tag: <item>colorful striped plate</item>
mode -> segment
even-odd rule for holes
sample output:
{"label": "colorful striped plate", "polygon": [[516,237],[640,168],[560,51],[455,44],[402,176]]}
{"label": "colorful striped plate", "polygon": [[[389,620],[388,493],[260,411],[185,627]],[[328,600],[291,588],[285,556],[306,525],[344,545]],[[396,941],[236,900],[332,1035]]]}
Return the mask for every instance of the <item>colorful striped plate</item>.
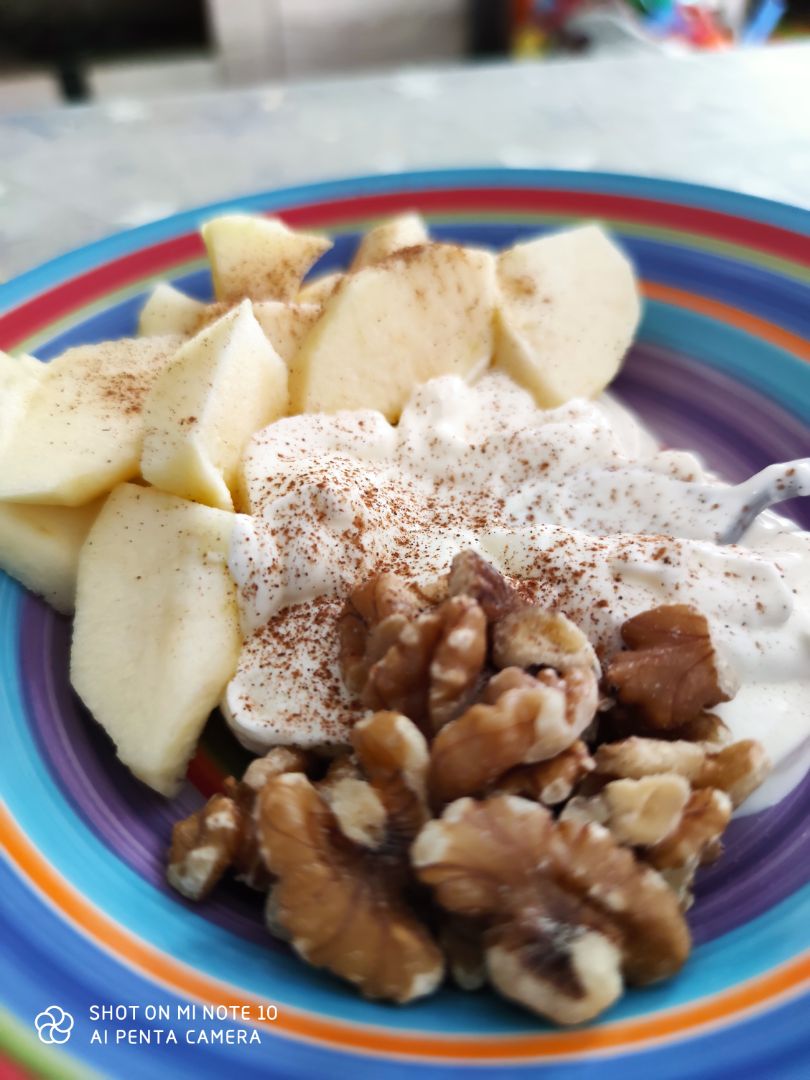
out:
{"label": "colorful striped plate", "polygon": [[[184,903],[163,884],[163,859],[171,823],[194,808],[240,758],[226,734],[213,720],[180,799],[168,804],[132,780],[116,762],[105,738],[79,707],[66,678],[70,625],[0,574],[0,711],[2,722],[3,839],[9,856],[1,875],[2,1038],[6,1056],[34,1075],[140,1077],[172,1076],[323,1077],[341,1068],[362,1078],[452,1076],[472,1067],[478,1077],[555,1076],[645,1077],[806,1076],[810,1055],[810,884],[809,784],[805,782],[776,809],[733,823],[726,857],[705,875],[690,917],[697,948],[682,974],[664,985],[630,993],[595,1025],[557,1031],[492,996],[446,990],[427,1002],[403,1009],[365,1002],[336,980],[307,968],[263,931],[258,898],[232,884],[198,908]],[[670,445],[696,449],[730,480],[810,449],[810,213],[725,192],[666,182],[596,174],[479,170],[365,178],[266,193],[170,218],[72,252],[0,288],[0,346],[49,358],[71,345],[129,334],[151,283],[166,277],[200,298],[211,294],[196,225],[219,210],[281,213],[291,225],[329,229],[338,237],[328,267],[345,265],[359,232],[376,218],[413,207],[423,212],[440,238],[497,246],[582,218],[601,218],[617,234],[638,265],[647,300],[641,335],[615,388]],[[810,528],[809,508],[792,507],[795,518]],[[37,1040],[34,1018],[53,1005],[38,1025],[49,1044]],[[112,1005],[123,1019],[97,1011]]]}

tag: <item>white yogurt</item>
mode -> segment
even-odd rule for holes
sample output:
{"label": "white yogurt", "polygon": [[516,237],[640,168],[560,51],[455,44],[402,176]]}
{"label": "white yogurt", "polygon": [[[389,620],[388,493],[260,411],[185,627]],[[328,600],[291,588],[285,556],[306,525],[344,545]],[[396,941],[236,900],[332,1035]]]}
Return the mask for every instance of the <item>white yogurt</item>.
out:
{"label": "white yogurt", "polygon": [[458,550],[475,548],[507,574],[534,581],[537,598],[566,610],[604,652],[617,648],[622,621],[659,603],[691,602],[709,619],[713,636],[737,669],[743,686],[734,700],[716,709],[737,736],[760,738],[776,766],[773,777],[746,805],[747,811],[778,800],[803,774],[810,760],[810,537],[766,511],[734,546],[716,543],[741,510],[750,492],[718,482],[692,454],[662,450],[630,413],[608,397],[543,411],[504,375],[488,374],[472,387],[454,376],[436,379],[417,390],[395,428],[374,412],[297,416],[279,421],[253,437],[243,467],[251,514],[236,525],[230,567],[239,588],[241,618],[246,641],[237,673],[225,696],[225,712],[236,735],[255,751],[277,743],[332,744],[344,741],[353,712],[339,680],[334,622],[341,601],[354,585],[385,568],[426,583],[445,573]]}

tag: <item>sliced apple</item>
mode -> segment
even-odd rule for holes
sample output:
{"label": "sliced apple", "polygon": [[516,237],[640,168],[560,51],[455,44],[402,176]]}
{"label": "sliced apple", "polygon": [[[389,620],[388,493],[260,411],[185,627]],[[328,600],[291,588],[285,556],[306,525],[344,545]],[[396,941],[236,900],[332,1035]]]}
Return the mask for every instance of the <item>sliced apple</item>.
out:
{"label": "sliced apple", "polygon": [[[254,316],[278,354],[288,364],[297,352],[304,337],[321,312],[321,303],[264,300],[252,303]],[[196,333],[210,325],[233,309],[235,305],[223,302],[200,304],[191,332]]]}
{"label": "sliced apple", "polygon": [[202,728],[236,668],[241,639],[238,628],[235,589],[226,564],[235,515],[195,504],[153,489],[127,484],[119,486],[110,496],[92,528],[80,556],[70,678],[81,698],[115,743],[118,755],[137,777],[161,793],[171,795],[178,789]]}
{"label": "sliced apple", "polygon": [[289,365],[297,354],[306,335],[321,314],[321,305],[314,303],[285,303],[277,301],[259,301],[253,303],[253,314],[278,355]]}
{"label": "sliced apple", "polygon": [[10,442],[17,425],[23,416],[46,370],[46,365],[27,355],[14,357],[0,350],[0,457],[2,453],[2,446]]}
{"label": "sliced apple", "polygon": [[0,503],[0,568],[29,589],[41,596],[59,612],[70,615],[74,608],[79,555],[85,539],[103,504],[103,498],[80,507],[41,506],[9,503]]}
{"label": "sliced apple", "polygon": [[321,305],[332,295],[345,276],[343,272],[337,271],[318,276],[304,283],[298,293],[297,298],[298,303],[305,304],[311,303]]}
{"label": "sliced apple", "polygon": [[161,282],[153,290],[139,314],[138,333],[142,336],[152,336],[169,334],[188,335],[196,332],[200,324],[206,305],[180,291],[169,283]]}
{"label": "sliced apple", "polygon": [[424,244],[429,241],[429,234],[422,218],[417,212],[401,215],[384,222],[368,231],[359,243],[349,270],[354,271],[379,262],[398,251],[411,247]]}
{"label": "sliced apple", "polygon": [[45,364],[30,355],[24,354],[13,356],[0,350],[0,401],[18,388],[35,388],[47,368]]}
{"label": "sliced apple", "polygon": [[288,404],[287,369],[254,316],[249,301],[245,301],[185,343],[154,383],[144,407],[145,430],[141,468],[143,478],[163,490],[224,510],[233,509],[231,491],[235,486],[243,448],[253,433],[286,413]]}
{"label": "sliced apple", "polygon": [[201,231],[210,259],[216,299],[232,303],[245,298],[257,300],[267,299],[294,300],[304,276],[317,259],[332,246],[331,241],[321,236],[293,231],[278,219],[232,213],[216,218],[203,225]]}
{"label": "sliced apple", "polygon": [[473,377],[490,361],[493,347],[493,317],[496,294],[494,258],[488,252],[441,244],[414,247],[346,277],[305,339],[290,371],[291,412],[334,412],[341,409],[376,408],[394,422],[415,386],[435,376],[447,373]]}
{"label": "sliced apple", "polygon": [[128,339],[72,348],[43,367],[30,394],[26,393],[6,438],[0,437],[0,500],[51,505],[83,505],[111,489],[117,482],[138,476],[143,436],[142,406],[150,387],[176,351],[182,339],[174,336]]}
{"label": "sliced apple", "polygon": [[501,295],[494,362],[533,394],[539,405],[552,408],[578,396],[593,397],[614,379],[639,322],[641,306],[634,270],[625,255],[598,225],[586,225],[520,244],[503,253],[498,260],[498,278]]}

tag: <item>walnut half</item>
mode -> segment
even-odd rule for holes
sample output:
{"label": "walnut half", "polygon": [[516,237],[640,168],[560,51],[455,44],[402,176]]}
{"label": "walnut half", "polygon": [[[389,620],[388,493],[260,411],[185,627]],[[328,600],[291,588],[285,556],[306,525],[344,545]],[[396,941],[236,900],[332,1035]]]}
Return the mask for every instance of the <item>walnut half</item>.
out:
{"label": "walnut half", "polygon": [[440,805],[462,796],[483,793],[511,768],[552,758],[570,747],[592,720],[597,707],[597,681],[591,669],[579,668],[571,671],[564,678],[549,670],[541,671],[535,678],[515,669],[507,669],[491,682],[481,703],[475,705],[440,730],[431,746],[430,787],[432,798]]}
{"label": "walnut half", "polygon": [[229,776],[225,782],[225,793],[212,796],[202,808],[174,825],[167,869],[167,879],[170,885],[189,899],[202,900],[209,894],[230,867],[239,880],[253,888],[263,891],[269,887],[270,878],[259,848],[254,821],[254,809],[258,792],[271,777],[287,772],[304,771],[312,766],[312,755],[292,747],[278,747],[250,762],[240,782]]}
{"label": "walnut half", "polygon": [[638,707],[652,728],[663,730],[681,727],[691,722],[705,709],[731,699],[739,685],[734,673],[720,656],[711,638],[708,622],[704,616],[689,605],[661,605],[624,622],[621,633],[628,650],[615,656],[606,670],[607,682],[616,692],[620,702]]}
{"label": "walnut half", "polygon": [[390,710],[403,713],[427,732],[436,731],[462,709],[477,686],[483,669],[487,651],[486,618],[476,601],[466,596],[454,596],[437,607],[397,624],[397,632],[385,651],[368,669],[361,697],[367,707],[374,710]]}
{"label": "walnut half", "polygon": [[316,788],[331,809],[343,834],[359,845],[395,861],[406,860],[408,846],[429,816],[427,797],[428,748],[425,738],[413,722],[399,713],[380,711],[359,721],[352,730],[353,754],[336,759]]}
{"label": "walnut half", "polygon": [[576,796],[563,807],[561,819],[580,823],[595,822],[606,827],[618,842],[630,847],[651,849],[669,842],[670,838],[679,834],[686,814],[694,799],[688,781],[682,776],[672,773],[663,773],[635,779],[624,779],[608,782],[599,793],[590,797]]}
{"label": "walnut half", "polygon": [[495,623],[520,604],[518,595],[498,570],[474,551],[466,550],[459,553],[453,560],[448,578],[448,593],[449,597],[464,596],[473,599],[483,611],[489,623]]}
{"label": "walnut half", "polygon": [[429,763],[429,751],[425,738],[413,722],[401,714],[383,711],[366,718],[356,724],[352,732],[352,740],[359,764],[385,810],[387,851],[398,854],[404,852],[430,815],[427,799],[427,782]]}
{"label": "walnut half", "polygon": [[593,647],[578,626],[560,612],[553,612],[536,605],[523,605],[504,615],[495,626],[493,632],[493,661],[498,668],[517,667],[525,668],[550,667],[564,674],[575,668],[590,668],[598,678],[602,673]]}
{"label": "walnut half", "polygon": [[770,769],[769,761],[761,744],[754,740],[744,740],[717,748],[683,740],[669,741],[633,736],[618,742],[604,744],[595,751],[596,770],[603,775],[635,780],[667,773],[677,774],[689,780],[694,788],[715,788],[727,792],[736,808],[764,781]]}
{"label": "walnut half", "polygon": [[240,845],[244,823],[242,815],[233,800],[225,795],[218,794],[211,797],[202,808],[174,826],[167,871],[167,879],[170,885],[187,898],[194,900],[201,900],[210,893],[230,865]]}
{"label": "walnut half", "polygon": [[347,687],[354,693],[360,693],[365,685],[369,670],[374,663],[382,657],[407,623],[419,613],[419,602],[406,582],[396,575],[388,573],[379,575],[353,591],[348,599],[338,624],[339,650],[341,667]]}
{"label": "walnut half", "polygon": [[267,865],[277,879],[273,888],[272,921],[289,939],[295,951],[315,967],[323,967],[357,986],[367,998],[406,1002],[433,993],[444,976],[444,957],[427,929],[405,903],[398,878],[391,876],[386,863],[345,838],[334,816],[313,785],[303,774],[289,774],[271,779],[262,789],[257,807],[257,821]]}
{"label": "walnut half", "polygon": [[514,796],[495,795],[480,803],[466,797],[448,805],[441,818],[425,825],[412,848],[412,862],[421,881],[430,886],[438,903],[448,911],[490,922],[485,935],[485,958],[490,980],[503,994],[560,1023],[576,1023],[594,1017],[620,996],[624,978],[641,985],[670,976],[682,966],[690,950],[690,937],[676,898],[658,874],[641,864],[599,825],[555,821],[542,806]]}

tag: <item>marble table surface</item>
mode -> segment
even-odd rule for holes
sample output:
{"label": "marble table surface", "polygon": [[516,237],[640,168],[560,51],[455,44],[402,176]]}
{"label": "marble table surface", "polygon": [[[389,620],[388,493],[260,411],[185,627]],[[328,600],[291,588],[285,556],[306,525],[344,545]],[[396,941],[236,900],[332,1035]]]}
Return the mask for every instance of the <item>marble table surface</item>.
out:
{"label": "marble table surface", "polygon": [[618,171],[701,182],[810,206],[810,44],[798,43],[713,54],[673,56],[649,55],[604,59],[403,70],[359,77],[295,83],[167,99],[126,100],[0,116],[0,281],[64,251],[114,231],[205,202],[293,183],[367,173],[469,165],[494,165]]}

